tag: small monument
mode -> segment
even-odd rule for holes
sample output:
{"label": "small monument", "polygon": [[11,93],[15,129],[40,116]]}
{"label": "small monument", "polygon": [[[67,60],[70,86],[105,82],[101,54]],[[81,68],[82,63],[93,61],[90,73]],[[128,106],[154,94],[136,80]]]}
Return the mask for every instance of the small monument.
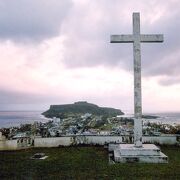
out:
{"label": "small monument", "polygon": [[114,157],[116,162],[140,162],[161,163],[167,163],[168,160],[166,154],[165,156],[162,152],[161,153],[159,148],[152,144],[142,144],[142,114],[141,81],[141,46],[140,48],[141,42],[163,42],[163,35],[159,34],[152,34],[148,35],[144,34],[140,34],[140,13],[133,13],[133,34],[125,35],[111,35],[111,43],[133,43],[134,68],[134,145],[132,144],[121,144],[117,147],[114,150]]}

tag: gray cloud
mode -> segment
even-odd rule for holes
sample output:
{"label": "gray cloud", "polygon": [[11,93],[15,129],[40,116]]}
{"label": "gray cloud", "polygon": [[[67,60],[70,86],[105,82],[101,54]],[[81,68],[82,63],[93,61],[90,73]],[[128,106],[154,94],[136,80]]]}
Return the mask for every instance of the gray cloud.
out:
{"label": "gray cloud", "polygon": [[141,14],[141,20],[145,17],[152,16],[152,18],[158,16],[159,11],[163,15],[153,23],[147,20],[141,21],[141,28],[141,32],[146,34],[159,33],[164,33],[164,43],[152,43],[142,44],[142,67],[143,76],[151,76],[166,75],[170,78],[179,74],[180,74],[180,68],[179,64],[180,54],[178,54],[180,47],[180,36],[177,35],[180,31],[180,3],[177,1],[172,1],[164,2],[163,0],[147,2],[141,1],[114,1],[113,2],[107,0],[91,1],[88,3],[84,3],[74,2],[74,4],[69,0],[54,0],[50,1],[42,0],[2,0],[0,3],[0,39],[22,40],[26,39],[35,40],[40,40],[59,35],[65,35],[67,38],[64,43],[65,50],[63,63],[69,68],[86,67],[101,65],[114,67],[115,66],[119,66],[129,71],[133,72],[133,59],[132,44],[110,44],[110,34],[132,34],[132,11],[139,11]]}
{"label": "gray cloud", "polygon": [[3,105],[4,103],[6,104],[13,103],[11,104],[17,103],[21,104],[32,103],[42,103],[50,100],[51,98],[51,97],[40,95],[42,94],[34,94],[22,92],[15,91],[11,91],[6,89],[0,89],[0,101]]}
{"label": "gray cloud", "polygon": [[164,86],[175,85],[180,83],[180,76],[175,76],[173,77],[169,76],[165,76],[167,77],[163,77],[159,82],[160,84]]}
{"label": "gray cloud", "polygon": [[40,110],[49,108],[49,105],[58,103],[65,102],[69,98],[62,96],[53,96],[53,94],[45,95],[38,93],[32,94],[34,93],[30,93],[15,91],[12,90],[12,91],[5,89],[0,89],[0,110]]}
{"label": "gray cloud", "polygon": [[174,14],[176,15],[166,20],[162,19],[162,22],[159,22],[158,27],[159,25],[159,31],[160,33],[160,28],[162,29],[161,31],[164,35],[164,42],[161,44],[153,44],[153,46],[147,47],[149,45],[145,45],[144,49],[143,50],[143,56],[144,72],[145,75],[152,76],[160,75],[175,76],[179,74],[180,72],[180,65],[179,67],[180,59],[180,37],[178,34],[180,30],[180,23],[178,19],[180,18],[180,14]]}
{"label": "gray cloud", "polygon": [[[132,30],[132,11],[129,10],[132,7],[128,7],[130,4],[126,2],[115,1],[115,4],[104,1],[98,1],[93,7],[93,14],[91,14],[91,7],[90,5],[88,11],[85,6],[84,9],[79,7],[70,13],[70,18],[63,25],[62,32],[66,34],[68,38],[65,43],[67,50],[64,57],[64,62],[68,67],[91,66],[103,65],[108,66],[120,66],[129,71],[133,71],[133,57],[132,44],[109,44],[111,34],[131,34]],[[152,23],[149,21],[141,21],[141,32],[145,34],[164,34],[164,43],[142,43],[142,68],[143,76],[155,76],[162,75],[173,76],[180,73],[180,66],[178,66],[180,57],[177,53],[180,48],[180,36],[177,35],[180,31],[180,15],[179,11],[180,7],[180,3],[174,3],[170,1],[165,5],[166,9],[162,14],[162,17]],[[157,14],[152,15],[151,11],[155,5],[161,10],[161,5],[163,11],[164,1],[155,1],[146,5],[142,2],[133,5],[139,9],[141,9],[141,18],[151,15],[155,17]],[[128,10],[129,13],[125,15],[124,10]],[[76,12],[80,10],[80,15]]]}
{"label": "gray cloud", "polygon": [[[95,8],[90,6],[88,12],[86,7],[79,7],[75,10],[71,12],[69,16],[70,18],[63,24],[62,31],[68,38],[65,42],[66,52],[65,50],[64,62],[66,65],[72,68],[88,66],[88,67],[93,66],[101,65],[110,66],[115,66],[122,65],[129,69],[129,64],[131,67],[132,61],[132,45],[128,44],[110,44],[110,36],[111,34],[120,32],[120,28],[123,33],[123,29],[125,33],[130,31],[126,31],[125,29],[131,29],[131,23],[121,24],[118,16],[115,16],[116,12],[113,12],[113,5],[107,1],[99,1],[102,3],[94,3],[96,4]],[[99,14],[97,13],[102,13],[102,16],[98,19]],[[119,18],[123,20],[123,17]],[[80,15],[78,14],[80,10]]]}
{"label": "gray cloud", "polygon": [[[40,42],[55,36],[63,37],[64,39],[61,45],[63,50],[63,59],[53,54],[52,50],[48,56],[50,61],[56,64],[57,60],[62,61],[69,69],[83,67],[95,67],[101,65],[113,68],[117,66],[133,73],[133,57],[132,44],[110,44],[110,34],[132,34],[132,11],[138,11],[141,13],[141,32],[146,34],[159,33],[164,33],[164,43],[152,43],[142,44],[142,72],[143,76],[164,76],[159,80],[160,85],[167,86],[180,84],[180,68],[179,64],[180,58],[180,37],[178,34],[180,31],[180,2],[168,0],[170,1],[159,0],[147,1],[141,0],[137,1],[131,0],[127,1],[123,1],[114,0],[113,2],[108,0],[73,1],[69,0],[0,0],[0,40],[7,40],[14,41],[13,45],[20,46],[15,42],[34,41]],[[47,104],[62,103],[76,101],[81,95],[77,97],[63,94],[63,92],[59,92],[60,96],[49,91],[47,84],[46,95],[26,93],[26,89],[22,88],[22,92],[12,91],[0,88],[0,109],[18,109],[37,107],[43,107],[39,104]],[[83,99],[96,103],[100,102],[104,104],[112,103],[115,108],[121,103],[124,108],[133,103],[129,101],[129,95],[121,97],[108,97],[97,97],[86,97]],[[36,66],[37,58],[33,56],[28,59],[24,56],[27,66],[39,70]],[[42,53],[32,50],[37,49],[34,44],[30,48],[35,56]],[[45,55],[40,56],[40,67],[46,59]],[[151,22],[151,18],[155,18],[155,20]],[[49,45],[53,49],[53,43]],[[158,13],[160,13],[160,17],[158,19]],[[29,83],[28,80],[23,83]],[[23,46],[21,46],[22,50],[23,53]],[[18,70],[23,72],[23,69]],[[67,83],[70,83],[67,78]],[[44,67],[51,68],[50,66]]]}
{"label": "gray cloud", "polygon": [[54,36],[59,33],[62,22],[72,6],[71,0],[53,0],[49,1],[43,0],[1,0],[0,3],[0,39],[7,39],[19,41],[27,39],[28,40],[41,40],[45,38]]}

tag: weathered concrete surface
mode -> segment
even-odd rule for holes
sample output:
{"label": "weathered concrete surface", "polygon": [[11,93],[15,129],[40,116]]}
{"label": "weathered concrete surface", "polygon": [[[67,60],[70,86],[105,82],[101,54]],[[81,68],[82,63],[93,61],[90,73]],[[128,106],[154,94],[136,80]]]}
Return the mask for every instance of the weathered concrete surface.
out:
{"label": "weathered concrete surface", "polygon": [[[109,143],[113,151],[115,148],[113,147],[118,147],[120,143],[123,143],[122,136],[91,136],[80,135],[78,136],[67,136],[63,137],[47,138],[35,138],[34,141],[34,146],[28,146],[28,144],[23,146],[23,144],[19,144],[18,141],[19,140],[0,140],[0,150],[14,150],[27,148],[32,147],[51,147],[66,146],[80,144],[103,145]],[[146,143],[155,143],[163,145],[174,145],[178,144],[176,135],[165,135],[163,136],[143,136],[142,141]]]}
{"label": "weathered concrete surface", "polygon": [[47,138],[35,138],[34,143],[34,147],[51,147],[66,146],[82,144],[100,145],[103,145],[109,143],[122,143],[122,137],[120,136],[94,136],[90,135],[88,136],[82,135],[78,135],[80,136],[65,136],[61,137]]}
{"label": "weathered concrete surface", "polygon": [[122,143],[122,137],[120,136],[102,136],[104,135],[100,136],[99,135],[97,136],[84,136],[84,137],[82,136],[78,136],[77,139],[77,141],[80,137],[81,139],[84,138],[84,143],[82,140],[81,143],[88,144],[96,145],[96,144],[100,145],[104,145],[108,143]]}
{"label": "weathered concrete surface", "polygon": [[72,143],[71,137],[56,137],[52,138],[35,138],[34,143],[34,147],[57,147],[62,145],[63,146],[70,146]]}
{"label": "weathered concrete surface", "polygon": [[142,147],[138,148],[136,147],[132,144],[120,144],[119,147],[115,148],[114,151],[114,158],[115,162],[119,162],[123,163],[130,162],[147,163],[167,163],[168,161],[168,160],[167,156],[162,153],[158,147],[152,144],[144,144]]}
{"label": "weathered concrete surface", "polygon": [[17,150],[18,149],[17,140],[3,140],[5,141],[0,141],[0,150]]}
{"label": "weathered concrete surface", "polygon": [[140,118],[135,118],[134,121],[134,145],[137,147],[142,147],[142,119]]}
{"label": "weathered concrete surface", "polygon": [[163,145],[175,145],[179,143],[177,140],[177,136],[175,135],[165,135],[161,136],[143,136],[142,140],[144,144],[145,143],[153,143]]}
{"label": "weathered concrete surface", "polygon": [[8,140],[5,138],[6,137],[2,135],[2,132],[0,132],[0,150],[16,150],[18,148],[17,145],[17,140]]}
{"label": "weathered concrete surface", "polygon": [[141,85],[141,42],[163,42],[163,35],[161,34],[152,34],[148,35],[144,34],[140,34],[140,14],[138,13],[133,13],[133,33],[131,36],[130,34],[126,35],[111,35],[111,43],[133,43],[133,47],[134,65],[134,112],[135,120],[134,125],[135,123],[134,130],[134,142],[136,147],[142,147],[142,122],[141,118],[142,114]]}
{"label": "weathered concrete surface", "polygon": [[134,146],[132,145],[122,144],[117,147],[114,151],[114,157],[116,162],[135,162],[133,161],[140,162],[162,163],[167,163],[167,156],[166,156],[162,153],[160,151],[156,146],[149,144],[151,145],[143,145],[142,142],[143,142],[142,135],[142,105],[141,84],[141,42],[163,42],[163,35],[158,34],[156,35],[147,35],[145,34],[141,35],[140,32],[140,13],[133,13],[133,35],[115,35],[111,36],[111,42],[114,43],[124,43],[132,42],[133,44],[134,69]]}
{"label": "weathered concrete surface", "polygon": [[149,154],[147,155],[160,155],[160,149],[156,146],[152,144],[144,144],[142,148],[137,148],[133,146],[135,145],[131,144],[122,144],[124,145],[119,145],[120,149],[121,155],[125,156],[129,155],[134,156],[145,155]]}
{"label": "weathered concrete surface", "polygon": [[0,141],[4,141],[6,139],[5,136],[2,135],[2,132],[0,132]]}

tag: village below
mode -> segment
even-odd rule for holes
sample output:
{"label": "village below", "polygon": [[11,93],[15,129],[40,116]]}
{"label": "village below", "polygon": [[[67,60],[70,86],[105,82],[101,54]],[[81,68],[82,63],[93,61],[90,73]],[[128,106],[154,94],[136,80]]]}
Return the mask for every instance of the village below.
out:
{"label": "village below", "polygon": [[143,180],[148,179],[176,180],[180,178],[180,65],[180,36],[178,36],[180,29],[180,1],[175,0],[167,1],[108,1],[72,0],[50,1],[5,1],[0,2],[0,49],[1,53],[0,68],[1,75],[0,94],[0,179],[32,179],[93,180],[106,179],[110,180],[127,179]]}
{"label": "village below", "polygon": [[[154,163],[138,163],[136,158],[126,160],[130,163],[116,163],[118,160],[115,149],[121,144],[125,144],[134,143],[134,118],[126,115],[120,110],[109,108],[102,108],[96,105],[85,102],[78,102],[68,105],[62,105],[50,106],[49,110],[43,113],[49,120],[46,122],[35,122],[32,124],[22,124],[18,127],[1,128],[0,133],[0,178],[9,177],[26,179],[27,175],[32,178],[44,178],[45,173],[47,178],[51,178],[58,177],[62,179],[102,179],[111,179],[120,178],[128,179],[133,175],[140,180],[144,177],[164,179],[168,177],[175,179],[179,176],[179,149],[180,125],[176,124],[172,125],[159,122],[157,116],[149,115],[143,115],[143,140],[144,146],[149,145],[145,143],[154,143],[160,147],[163,152],[167,154],[169,158],[168,162],[157,167]],[[167,162],[167,158],[160,161]],[[15,166],[12,162],[16,162]]]}
{"label": "village below", "polygon": [[[22,147],[31,139],[29,146],[34,144],[34,139],[39,138],[65,137],[86,136],[117,136],[121,137],[123,142],[130,143],[134,143],[134,121],[133,117],[124,115],[124,114],[121,110],[110,108],[102,108],[96,105],[85,102],[75,102],[74,104],[64,105],[52,105],[48,111],[41,113],[49,119],[47,122],[35,122],[32,124],[22,124],[18,127],[1,128],[0,130],[4,139],[9,140],[13,140],[17,139],[19,143],[23,142]],[[163,136],[177,136],[177,143],[179,142],[180,128],[180,124],[174,124],[172,125],[163,123],[158,120],[158,116],[147,115],[143,115],[143,136],[148,138],[148,136],[157,138]],[[155,121],[150,121],[153,119]],[[24,140],[26,142],[24,145]]]}

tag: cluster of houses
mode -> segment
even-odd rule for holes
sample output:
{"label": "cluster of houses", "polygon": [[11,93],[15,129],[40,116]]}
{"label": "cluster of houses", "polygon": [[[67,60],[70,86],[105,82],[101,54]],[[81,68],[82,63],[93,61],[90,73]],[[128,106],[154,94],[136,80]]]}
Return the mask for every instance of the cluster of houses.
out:
{"label": "cluster of houses", "polygon": [[[110,117],[96,116],[89,113],[84,113],[86,114],[72,115],[72,113],[69,117],[62,119],[54,117],[54,118],[47,122],[41,123],[43,122],[34,122],[34,124],[26,124],[19,127],[4,128],[0,130],[4,136],[8,139],[16,139],[32,137],[58,137],[62,136],[81,135],[102,135],[107,136],[105,135],[118,136],[116,135],[122,136],[126,136],[133,137],[133,126],[134,122],[132,117]],[[167,133],[172,129],[172,125],[166,125],[159,123],[151,123],[144,119],[143,128],[143,136],[159,136],[163,133],[169,134]],[[172,135],[172,130],[171,133]]]}
{"label": "cluster of houses", "polygon": [[[56,118],[51,119],[47,122],[35,122],[32,124],[24,124],[19,127],[4,128],[0,129],[0,150],[14,150],[27,148],[34,147],[54,147],[76,145],[80,144],[101,145],[105,145],[109,143],[134,143],[134,135],[133,131],[134,127],[132,118],[122,117],[108,117],[96,116],[86,113],[87,114],[72,116],[72,115],[64,119]],[[142,139],[144,143],[170,144],[174,145],[179,144],[180,140],[180,135],[177,134],[179,126],[163,125],[164,124],[151,123],[147,121],[144,121],[143,130],[143,135]],[[171,132],[175,132],[174,134]]]}

